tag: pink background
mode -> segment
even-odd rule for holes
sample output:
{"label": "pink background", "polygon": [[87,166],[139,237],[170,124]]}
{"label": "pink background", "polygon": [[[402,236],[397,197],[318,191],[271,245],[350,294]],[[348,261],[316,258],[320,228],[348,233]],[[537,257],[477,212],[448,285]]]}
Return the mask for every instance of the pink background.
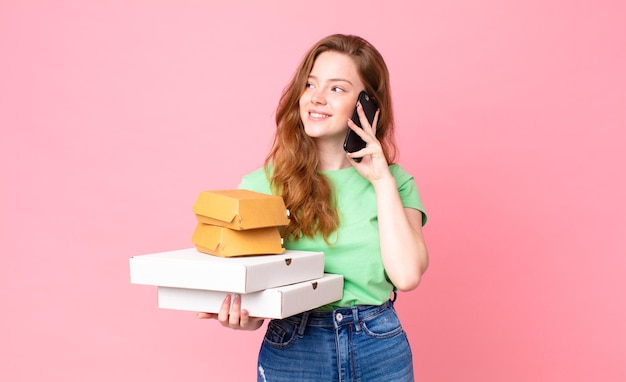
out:
{"label": "pink background", "polygon": [[401,150],[400,163],[415,175],[431,218],[425,232],[431,253],[431,267],[417,291],[401,294],[397,304],[413,347],[419,381],[621,381],[626,379],[626,281],[625,128],[626,8],[617,1],[559,1],[555,0],[390,2],[194,1],[4,1],[0,5],[0,236],[1,350],[0,381],[254,381],[256,356],[262,333],[230,332],[214,322],[196,320],[192,313],[157,309],[156,288],[129,284],[128,260],[130,256],[188,247],[195,223],[191,207],[201,189],[235,188],[242,175],[260,166],[272,140],[275,104],[305,50],[321,37],[336,32],[360,34],[379,48],[390,66]]}

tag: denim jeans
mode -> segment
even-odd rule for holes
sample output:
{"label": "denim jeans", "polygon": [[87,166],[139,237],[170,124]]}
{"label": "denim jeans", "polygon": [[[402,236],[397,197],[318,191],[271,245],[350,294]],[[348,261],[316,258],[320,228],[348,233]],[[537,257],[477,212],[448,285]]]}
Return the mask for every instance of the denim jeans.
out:
{"label": "denim jeans", "polygon": [[405,382],[414,381],[411,349],[391,301],[379,306],[361,306],[350,308],[343,308],[327,312],[311,311],[283,319],[270,321],[259,353],[257,382],[301,382],[310,381],[321,382],[328,381],[395,382]]}

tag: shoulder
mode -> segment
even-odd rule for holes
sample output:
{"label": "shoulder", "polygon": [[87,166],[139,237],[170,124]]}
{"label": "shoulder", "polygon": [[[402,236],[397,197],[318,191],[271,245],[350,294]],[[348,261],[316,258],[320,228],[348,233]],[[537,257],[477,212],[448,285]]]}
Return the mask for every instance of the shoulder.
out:
{"label": "shoulder", "polygon": [[265,167],[261,167],[243,176],[241,181],[237,188],[241,189],[245,189],[262,193],[271,194],[271,190],[269,178],[271,169],[271,167],[267,172]]}
{"label": "shoulder", "polygon": [[398,184],[399,187],[407,182],[409,182],[413,180],[413,176],[410,174],[399,165],[397,164],[393,164],[389,166],[389,169],[392,175],[395,179]]}

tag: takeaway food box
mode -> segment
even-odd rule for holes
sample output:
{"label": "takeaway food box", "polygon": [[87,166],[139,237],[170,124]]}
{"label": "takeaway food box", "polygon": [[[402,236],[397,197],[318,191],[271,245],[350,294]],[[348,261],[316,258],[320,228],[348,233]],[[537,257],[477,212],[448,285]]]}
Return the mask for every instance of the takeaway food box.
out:
{"label": "takeaway food box", "polygon": [[199,251],[208,254],[221,257],[231,257],[257,255],[281,254],[286,250],[282,246],[282,239],[277,227],[268,227],[245,230],[236,230],[218,226],[201,223],[198,223],[191,240]]}
{"label": "takeaway food box", "polygon": [[272,318],[281,318],[324,305],[341,299],[343,292],[343,277],[339,275],[324,275],[324,254],[320,252],[285,250],[278,227],[289,224],[289,213],[281,197],[244,190],[202,191],[193,207],[198,223],[192,238],[193,248],[130,257],[130,283],[157,286],[158,303],[161,308],[210,312],[218,312],[226,293],[237,293],[241,295],[242,306],[254,316]]}
{"label": "takeaway food box", "polygon": [[281,197],[245,190],[230,190],[201,191],[193,207],[198,223],[192,237],[192,241],[198,251],[215,256],[226,257],[231,257],[272,254],[280,254],[284,252],[283,243],[278,228],[289,224],[289,213]]}
{"label": "takeaway food box", "polygon": [[[269,318],[285,318],[341,299],[343,290],[343,279],[342,275],[325,274],[322,278],[264,290],[246,294],[241,294],[241,307],[248,310],[250,316]],[[223,292],[193,289],[165,287],[158,287],[158,306],[161,308],[213,313],[219,312],[223,301],[227,293]]]}
{"label": "takeaway food box", "polygon": [[193,248],[130,257],[130,275],[131,283],[157,286],[158,306],[167,309],[186,310],[208,312],[218,312],[227,293],[240,293],[242,307],[248,310],[252,316],[270,318],[283,318],[342,299],[344,276],[324,274],[324,252],[315,252],[286,250],[283,254],[275,255],[249,256],[224,258],[205,254]]}
{"label": "takeaway food box", "polygon": [[247,230],[259,228],[284,226],[289,224],[289,213],[281,197],[242,189],[230,190],[202,191],[194,203],[193,210],[199,223],[223,227],[235,230]]}
{"label": "takeaway food box", "polygon": [[317,252],[286,250],[281,254],[223,258],[202,253],[195,248],[188,248],[179,250],[135,256],[130,258],[130,283],[158,286],[219,291],[237,293],[249,293],[276,287],[322,278],[324,274],[324,252]]}

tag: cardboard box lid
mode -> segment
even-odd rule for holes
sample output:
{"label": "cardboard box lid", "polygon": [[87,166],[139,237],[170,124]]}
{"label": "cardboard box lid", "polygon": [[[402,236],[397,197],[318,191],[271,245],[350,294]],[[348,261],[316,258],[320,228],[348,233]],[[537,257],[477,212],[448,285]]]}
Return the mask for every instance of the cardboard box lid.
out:
{"label": "cardboard box lid", "polygon": [[[241,294],[241,307],[248,310],[251,316],[270,318],[284,318],[340,300],[343,294],[343,276],[334,274],[324,274],[322,278],[264,290],[253,293]],[[158,304],[160,308],[214,313],[218,312],[227,293],[225,292],[180,288],[158,287]]]}
{"label": "cardboard box lid", "polygon": [[282,239],[278,231],[277,227],[270,227],[239,231],[223,227],[198,223],[192,237],[192,241],[199,251],[205,253],[222,257],[228,257],[283,253],[285,250],[282,246]]}
{"label": "cardboard box lid", "polygon": [[282,254],[267,256],[250,256],[226,258],[208,255],[200,252],[195,248],[177,250],[136,256],[130,258],[130,282],[136,284],[222,291],[238,293],[248,293],[279,286],[305,281],[322,277],[324,270],[324,252],[316,252],[287,250]]}
{"label": "cardboard box lid", "polygon": [[238,230],[254,229],[255,228],[284,226],[289,224],[288,212],[282,198],[278,196],[265,194],[242,189],[232,190],[202,191],[199,195],[193,207],[194,212],[199,222],[206,224],[216,225]]}

